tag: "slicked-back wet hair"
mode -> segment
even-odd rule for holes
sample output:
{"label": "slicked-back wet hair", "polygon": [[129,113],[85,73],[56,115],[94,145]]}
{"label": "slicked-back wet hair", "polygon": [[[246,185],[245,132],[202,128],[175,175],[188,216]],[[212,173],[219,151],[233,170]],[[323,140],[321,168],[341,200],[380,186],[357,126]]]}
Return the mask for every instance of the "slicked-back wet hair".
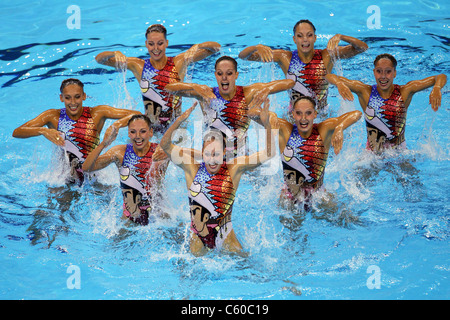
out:
{"label": "slicked-back wet hair", "polygon": [[395,70],[397,65],[397,59],[396,61],[395,57],[390,54],[386,53],[385,53],[377,56],[374,61],[374,66],[375,68],[379,60],[384,59],[389,59],[391,62]]}

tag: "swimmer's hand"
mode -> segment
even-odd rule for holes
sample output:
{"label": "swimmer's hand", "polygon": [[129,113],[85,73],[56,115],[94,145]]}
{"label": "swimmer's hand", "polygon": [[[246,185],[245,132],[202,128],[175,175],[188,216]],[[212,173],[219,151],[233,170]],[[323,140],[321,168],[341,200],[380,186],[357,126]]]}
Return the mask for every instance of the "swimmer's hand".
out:
{"label": "swimmer's hand", "polygon": [[354,99],[353,95],[351,91],[348,87],[348,86],[343,83],[344,82],[338,81],[340,82],[336,82],[336,86],[340,95],[341,95],[344,100],[353,101]]}
{"label": "swimmer's hand", "polygon": [[108,128],[106,131],[102,142],[105,148],[109,146],[116,138],[118,134],[119,130],[114,124],[109,127]]}
{"label": "swimmer's hand", "polygon": [[438,110],[441,105],[442,94],[441,93],[441,88],[437,86],[434,86],[431,92],[429,97],[429,101],[433,110],[435,111],[439,111]]}
{"label": "swimmer's hand", "polygon": [[211,89],[211,88],[206,85],[195,85],[193,88],[197,95],[201,97],[204,101],[206,105],[208,105],[212,102],[210,101],[217,98],[216,96]]}
{"label": "swimmer's hand", "polygon": [[199,45],[198,44],[194,44],[193,46],[186,51],[184,55],[184,59],[188,62],[188,64],[193,62],[195,55],[199,49]]}
{"label": "swimmer's hand", "polygon": [[341,151],[343,144],[343,130],[341,126],[337,126],[334,131],[333,136],[332,134],[332,139],[331,143],[334,149],[334,153],[337,155]]}
{"label": "swimmer's hand", "polygon": [[262,108],[260,108],[260,112],[259,116],[261,121],[265,128],[266,127],[270,127],[270,113],[269,111],[270,103],[268,98],[267,97]]}
{"label": "swimmer's hand", "polygon": [[273,60],[273,52],[271,48],[267,46],[259,44],[255,46],[255,51],[259,56],[261,61],[264,62],[272,62]]}
{"label": "swimmer's hand", "polygon": [[338,47],[339,43],[341,40],[342,35],[340,34],[336,34],[329,40],[327,45],[327,49],[331,54],[335,54],[336,50]]}
{"label": "swimmer's hand", "polygon": [[126,69],[127,65],[127,58],[124,54],[119,51],[114,51],[114,58],[116,62],[116,69],[118,69],[122,70]]}
{"label": "swimmer's hand", "polygon": [[255,61],[268,62],[272,62],[273,60],[273,52],[271,48],[267,46],[260,44],[253,46],[249,46],[239,53],[239,58],[246,60]]}
{"label": "swimmer's hand", "polygon": [[194,101],[193,105],[184,112],[178,117],[176,121],[179,121],[179,124],[185,121],[190,115],[197,105],[199,103],[195,102]]}
{"label": "swimmer's hand", "polygon": [[249,109],[255,108],[256,107],[257,108],[263,104],[267,99],[268,96],[270,92],[270,88],[268,87],[263,87],[255,92],[249,105],[248,104]]}
{"label": "swimmer's hand", "polygon": [[61,132],[55,129],[43,128],[41,129],[45,129],[42,133],[48,140],[57,145],[61,147],[64,147],[65,143],[64,138],[61,134]]}
{"label": "swimmer's hand", "polygon": [[168,158],[167,154],[164,152],[160,145],[158,145],[153,154],[152,159],[154,162],[164,160]]}

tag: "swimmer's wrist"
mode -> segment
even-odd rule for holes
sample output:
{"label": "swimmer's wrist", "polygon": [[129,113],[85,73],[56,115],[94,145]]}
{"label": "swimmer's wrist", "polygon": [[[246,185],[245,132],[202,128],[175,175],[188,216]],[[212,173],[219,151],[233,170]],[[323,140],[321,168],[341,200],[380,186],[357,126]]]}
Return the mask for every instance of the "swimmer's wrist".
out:
{"label": "swimmer's wrist", "polygon": [[45,135],[46,133],[50,133],[51,129],[46,127],[39,127],[37,131],[40,135]]}
{"label": "swimmer's wrist", "polygon": [[107,145],[108,144],[104,141],[106,140],[104,140],[100,142],[97,147],[98,148],[104,149]]}

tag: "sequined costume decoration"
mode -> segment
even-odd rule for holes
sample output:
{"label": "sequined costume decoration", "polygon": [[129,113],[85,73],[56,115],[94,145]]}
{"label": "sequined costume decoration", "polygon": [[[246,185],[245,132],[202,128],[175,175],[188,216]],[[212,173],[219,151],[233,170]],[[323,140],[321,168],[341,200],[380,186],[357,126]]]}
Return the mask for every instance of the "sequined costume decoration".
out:
{"label": "sequined costume decoration", "polygon": [[[158,144],[151,142],[149,150],[143,157],[138,156],[134,151],[132,144],[127,144],[126,149],[121,166],[119,167],[120,183],[124,199],[124,215],[133,221],[144,225],[148,224],[148,218],[152,197],[152,187],[154,183],[155,176],[152,170],[152,156]],[[140,213],[136,218],[135,212]]]}
{"label": "sequined costume decoration", "polygon": [[206,246],[210,248],[220,248],[223,242],[232,229],[231,218],[232,209],[235,198],[236,189],[234,187],[232,179],[226,164],[223,163],[218,173],[214,174],[210,174],[207,170],[204,163],[202,162],[189,190],[189,201],[191,213],[191,230],[196,233]]}
{"label": "sequined costume decoration", "polygon": [[[90,152],[97,147],[100,141],[99,133],[97,130],[90,111],[91,107],[83,107],[82,114],[78,120],[73,120],[67,115],[65,107],[61,109],[58,124],[58,130],[64,133],[65,137],[65,144],[64,148],[69,156],[70,163],[72,167],[76,172],[76,176],[72,175],[78,182],[81,185],[84,180],[84,175],[81,167]],[[71,182],[75,182],[75,180],[71,180]]]}
{"label": "sequined costume decoration", "polygon": [[306,191],[308,193],[321,187],[323,183],[323,180],[328,153],[325,149],[322,139],[318,131],[317,124],[313,124],[313,129],[311,134],[307,139],[303,139],[300,135],[296,126],[294,125],[291,135],[283,152],[282,159],[282,164],[284,173],[285,187],[293,201],[299,192]]}
{"label": "sequined costume decoration", "polygon": [[306,64],[302,62],[298,55],[297,49],[292,52],[292,56],[286,77],[295,81],[295,86],[290,91],[291,103],[296,100],[300,96],[309,96],[315,98],[318,110],[325,108],[327,104],[327,95],[329,83],[324,79],[327,74],[327,70],[323,60],[321,50],[317,49],[314,52],[314,56],[310,62]]}
{"label": "sequined costume decoration", "polygon": [[181,112],[181,98],[166,91],[165,86],[170,83],[179,82],[180,78],[175,66],[173,57],[168,57],[167,62],[163,69],[159,70],[154,68],[151,64],[150,59],[146,59],[143,69],[140,82],[140,87],[144,102],[146,115],[150,118],[153,128],[158,130],[162,130],[168,126],[172,120],[176,118]]}
{"label": "sequined costume decoration", "polygon": [[250,119],[248,116],[248,106],[245,99],[243,87],[237,85],[235,94],[231,101],[226,100],[220,95],[218,86],[213,88],[213,93],[216,95],[217,99],[212,100],[210,106],[205,108],[205,113],[207,120],[209,126],[219,130],[228,138],[227,147],[234,146],[232,150],[227,150],[231,152],[234,158],[238,153],[238,150],[241,150],[247,146],[246,142],[247,133],[250,123]]}
{"label": "sequined costume decoration", "polygon": [[405,137],[405,129],[407,110],[400,92],[400,85],[394,85],[394,90],[388,99],[383,99],[378,92],[376,85],[373,85],[368,104],[364,113],[366,124],[368,137],[367,144],[367,149],[377,152],[381,151],[387,148],[395,147],[406,148]]}

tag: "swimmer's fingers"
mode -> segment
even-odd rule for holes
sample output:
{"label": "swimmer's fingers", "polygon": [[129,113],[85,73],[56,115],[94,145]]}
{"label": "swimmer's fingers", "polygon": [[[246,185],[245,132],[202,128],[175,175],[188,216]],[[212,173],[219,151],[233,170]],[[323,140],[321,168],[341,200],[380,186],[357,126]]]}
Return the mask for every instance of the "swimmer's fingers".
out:
{"label": "swimmer's fingers", "polygon": [[340,41],[341,41],[341,35],[339,34],[337,34],[331,38],[328,42],[327,46],[327,50],[331,53],[334,53],[338,46]]}
{"label": "swimmer's fingers", "polygon": [[193,104],[193,105],[180,115],[180,121],[184,122],[190,115],[197,105],[198,103],[196,100]]}
{"label": "swimmer's fingers", "polygon": [[58,130],[52,129],[47,129],[44,133],[44,135],[48,140],[57,145],[63,147],[65,144],[64,138]]}
{"label": "swimmer's fingers", "polygon": [[202,97],[204,101],[208,104],[212,101],[210,100],[217,98],[211,89],[211,88],[206,85],[199,85],[195,87],[195,91]]}
{"label": "swimmer's fingers", "polygon": [[263,45],[258,45],[256,46],[258,54],[259,55],[262,62],[272,62],[273,60],[273,52],[271,48]]}
{"label": "swimmer's fingers", "polygon": [[118,68],[123,69],[127,64],[127,58],[124,54],[119,51],[115,51],[114,54],[114,58],[116,62],[116,68]]}
{"label": "swimmer's fingers", "polygon": [[343,132],[342,128],[336,128],[333,134],[331,143],[334,149],[335,154],[337,155],[341,151],[343,144]]}
{"label": "swimmer's fingers", "polygon": [[118,134],[119,129],[114,125],[111,125],[106,131],[104,136],[103,143],[105,147],[108,147],[116,138]]}
{"label": "swimmer's fingers", "polygon": [[196,53],[199,49],[199,44],[194,44],[193,46],[186,51],[184,56],[185,60],[189,62],[189,63],[193,61],[194,58]]}
{"label": "swimmer's fingers", "polygon": [[154,161],[160,161],[168,158],[167,154],[164,152],[160,145],[158,145],[153,154],[152,159]]}
{"label": "swimmer's fingers", "polygon": [[269,111],[270,103],[268,98],[266,98],[263,106],[261,109],[260,114],[259,114],[261,122],[266,126],[269,123],[270,119],[270,115]]}
{"label": "swimmer's fingers", "polygon": [[350,89],[344,84],[342,83],[338,83],[337,86],[339,93],[342,97],[344,100],[353,101],[354,99],[353,95]]}
{"label": "swimmer's fingers", "polygon": [[252,100],[249,105],[248,104],[249,109],[256,107],[260,107],[266,100],[270,92],[270,89],[266,87],[265,87],[254,94]]}
{"label": "swimmer's fingers", "polygon": [[442,95],[441,92],[440,88],[434,87],[431,93],[430,94],[429,101],[433,110],[436,111],[437,111],[441,104]]}

